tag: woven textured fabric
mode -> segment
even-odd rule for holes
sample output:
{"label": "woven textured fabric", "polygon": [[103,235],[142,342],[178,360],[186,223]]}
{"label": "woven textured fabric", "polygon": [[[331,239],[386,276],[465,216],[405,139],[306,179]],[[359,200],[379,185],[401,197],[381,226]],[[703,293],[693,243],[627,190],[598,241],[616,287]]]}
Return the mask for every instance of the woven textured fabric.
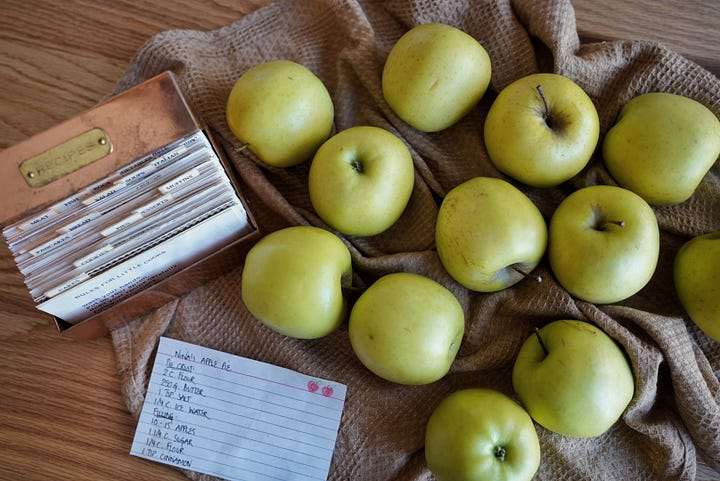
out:
{"label": "woven textured fabric", "polygon": [[[285,169],[266,167],[248,154],[235,151],[240,146],[225,123],[225,102],[234,82],[246,69],[268,60],[284,58],[306,65],[324,81],[335,103],[335,131],[358,125],[377,125],[399,135],[411,149],[416,169],[414,193],[402,218],[385,233],[370,238],[342,237],[352,253],[355,285],[366,286],[383,274],[400,271],[421,273],[447,286],[459,299],[466,312],[466,337],[448,376],[428,386],[409,387],[387,382],[368,372],[353,355],[345,324],[328,337],[311,341],[286,338],[265,328],[246,311],[240,296],[241,267],[112,333],[123,390],[130,413],[139,415],[157,342],[161,334],[348,384],[348,394],[330,474],[330,480],[416,481],[433,479],[425,464],[423,450],[424,425],[440,399],[457,389],[474,386],[491,387],[512,396],[511,373],[516,353],[533,328],[563,317],[594,322],[623,346],[631,361],[636,381],[636,394],[621,420],[608,432],[591,440],[559,436],[537,426],[543,454],[537,480],[693,480],[698,452],[720,471],[720,347],[697,329],[684,315],[672,285],[672,262],[679,246],[692,236],[720,229],[720,166],[717,162],[692,198],[683,204],[655,209],[661,229],[661,252],[657,271],[647,287],[624,303],[601,306],[575,300],[556,283],[545,260],[538,268],[543,283],[524,282],[492,295],[471,292],[456,284],[442,268],[434,248],[434,226],[440,200],[454,186],[477,175],[503,177],[489,161],[482,140],[483,120],[498,90],[520,77],[538,71],[553,71],[572,78],[590,94],[599,111],[602,135],[611,125],[621,106],[635,95],[652,91],[674,92],[697,99],[720,117],[720,79],[661,45],[633,40],[587,44],[578,41],[573,8],[568,1],[444,1],[404,0],[380,2],[314,0],[307,2],[278,1],[219,30],[208,32],[177,30],[164,32],[150,39],[138,52],[114,94],[166,70],[173,70],[194,111],[207,123],[228,154],[264,233],[297,223],[326,227],[312,210],[307,187],[308,163]],[[480,40],[492,57],[493,71],[490,89],[479,105],[458,124],[440,133],[422,134],[398,119],[383,100],[380,84],[383,62],[395,41],[412,26],[434,21],[455,25]],[[521,188],[536,204],[548,221],[560,201],[579,186],[614,183],[597,152],[585,171],[560,187],[548,189]],[[186,472],[191,479],[210,480],[209,476]]]}

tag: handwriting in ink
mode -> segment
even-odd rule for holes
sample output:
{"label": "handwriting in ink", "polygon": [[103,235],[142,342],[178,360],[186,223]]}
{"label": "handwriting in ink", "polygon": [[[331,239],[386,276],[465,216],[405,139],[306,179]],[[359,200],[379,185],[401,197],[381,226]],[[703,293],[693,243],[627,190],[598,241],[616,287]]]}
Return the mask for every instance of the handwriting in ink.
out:
{"label": "handwriting in ink", "polygon": [[176,350],[175,353],[174,357],[178,359],[186,361],[195,362],[196,360],[194,354],[189,352],[180,350]]}
{"label": "handwriting in ink", "polygon": [[209,419],[210,419],[207,414],[207,411],[203,409],[190,407],[189,410],[189,414],[203,417]]}
{"label": "handwriting in ink", "polygon": [[189,386],[187,383],[183,385],[183,391],[192,394],[196,394],[200,396],[205,397],[204,390],[204,388],[200,388],[195,386]]}
{"label": "handwriting in ink", "polygon": [[200,362],[202,364],[211,367],[220,369],[224,371],[231,371],[230,364],[224,361],[220,362],[218,360],[208,357],[203,357]]}
{"label": "handwriting in ink", "polygon": [[169,369],[181,371],[190,373],[194,372],[194,367],[191,365],[184,362],[176,362],[172,359],[168,358],[166,361],[166,368]]}
{"label": "handwriting in ink", "polygon": [[153,416],[157,418],[161,418],[166,419],[171,421],[175,418],[174,417],[172,413],[167,411],[162,411],[154,407],[153,412]]}
{"label": "handwriting in ink", "polygon": [[175,426],[175,431],[178,432],[189,435],[191,436],[196,434],[196,429],[195,427],[191,427],[184,424],[179,424]]}

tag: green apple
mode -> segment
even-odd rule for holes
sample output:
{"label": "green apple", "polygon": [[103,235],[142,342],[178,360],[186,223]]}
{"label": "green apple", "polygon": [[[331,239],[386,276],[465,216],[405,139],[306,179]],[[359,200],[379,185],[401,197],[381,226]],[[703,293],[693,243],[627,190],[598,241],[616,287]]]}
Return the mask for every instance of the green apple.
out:
{"label": "green apple", "polygon": [[330,95],[322,81],[311,71],[303,65],[287,60],[273,60],[258,65],[249,69],[238,78],[229,95],[226,106],[226,120],[233,134],[264,162],[274,167],[289,167],[310,159],[317,149],[331,134],[334,117],[334,108]]}
{"label": "green apple", "polygon": [[606,167],[618,184],[635,192],[652,205],[668,205],[680,203],[690,198],[708,171],[720,155],[720,122],[713,112],[697,101],[680,95],[656,92],[637,96],[626,103],[620,111],[615,124],[605,135],[602,145],[602,153]]}
{"label": "green apple", "polygon": [[379,377],[399,384],[412,385],[429,384],[443,377],[448,371],[458,352],[464,332],[464,312],[459,302],[452,292],[437,282],[422,275],[400,272],[385,275],[377,280],[359,296],[352,308],[349,321],[349,336],[353,350],[363,365]]}
{"label": "green apple", "polygon": [[414,183],[414,166],[411,154],[403,141],[387,130],[371,126],[356,126],[339,132],[322,144],[314,156],[310,167],[308,183],[311,202],[318,215],[332,228],[346,235],[370,236],[378,234],[389,228],[402,215],[412,194]]}
{"label": "green apple", "polygon": [[381,82],[384,98],[395,113],[412,127],[425,132],[436,132],[447,128],[459,121],[476,105],[486,92],[491,76],[491,63],[489,55],[477,40],[460,29],[441,23],[429,23],[414,27],[405,33],[390,50],[383,69]]}
{"label": "green apple", "polygon": [[539,263],[545,252],[547,241],[547,227],[544,218],[533,202],[521,191],[505,180],[489,177],[475,177],[453,188],[443,199],[436,221],[436,243],[438,255],[446,271],[458,282],[469,289],[482,292],[491,292],[501,290],[515,284],[527,276]]}
{"label": "green apple", "polygon": [[427,422],[425,436],[425,457],[429,469],[438,481],[530,481],[539,467],[541,454],[538,437],[532,420],[526,411],[508,396],[495,390],[480,388],[466,388],[452,393],[443,399],[434,410]]}
{"label": "green apple", "polygon": [[627,299],[642,289],[651,279],[655,271],[659,254],[659,228],[653,209],[638,195],[624,188],[606,185],[594,185],[574,191],[560,203],[553,214],[549,225],[548,258],[553,273],[560,284],[572,295],[583,300],[600,304],[614,303]]}
{"label": "green apple", "polygon": [[674,282],[677,295],[690,318],[698,327],[714,340],[720,342],[720,231],[695,237],[686,242],[679,250],[675,256],[674,271]]}
{"label": "green apple", "polygon": [[583,89],[570,79],[559,74],[541,73],[525,76],[515,81],[503,89],[494,101],[487,115],[484,127],[484,139],[490,160],[501,172],[527,185],[544,188],[558,185],[577,175],[588,163],[597,145],[599,138],[599,117],[593,102]]}
{"label": "green apple", "polygon": [[634,381],[633,374],[625,353],[615,341],[599,328],[587,322],[575,320],[558,320],[548,324],[527,339],[520,349],[513,367],[512,378],[513,387],[521,403],[537,423],[554,432],[572,437],[593,437],[604,433],[619,419],[634,396]]}
{"label": "green apple", "polygon": [[241,281],[242,299],[250,313],[269,328],[290,337],[307,339],[325,336],[336,329],[346,317],[347,305],[342,288],[350,285],[352,269],[350,252],[343,242],[335,235],[323,229],[310,226],[294,226],[275,231],[263,237],[248,252],[243,269]]}

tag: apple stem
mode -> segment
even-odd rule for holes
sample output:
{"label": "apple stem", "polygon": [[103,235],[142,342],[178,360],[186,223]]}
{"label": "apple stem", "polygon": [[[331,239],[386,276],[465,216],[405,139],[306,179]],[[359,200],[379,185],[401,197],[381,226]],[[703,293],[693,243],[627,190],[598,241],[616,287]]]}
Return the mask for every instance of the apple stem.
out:
{"label": "apple stem", "polygon": [[598,225],[598,230],[605,231],[609,225],[616,225],[622,228],[625,224],[624,221],[608,220],[604,220]]}
{"label": "apple stem", "polygon": [[549,124],[551,123],[551,118],[549,106],[546,99],[542,86],[539,83],[536,88],[542,100],[544,107],[544,113],[543,117],[546,123],[549,127],[553,127]]}
{"label": "apple stem", "polygon": [[592,208],[595,224],[595,230],[600,231],[606,231],[610,225],[614,225],[618,226],[622,228],[625,226],[625,222],[621,220],[606,219],[601,207],[595,204]]}
{"label": "apple stem", "polygon": [[511,269],[522,275],[526,278],[532,279],[536,281],[537,283],[541,283],[542,281],[542,277],[538,275],[533,275],[527,272],[520,268],[516,265],[511,265]]}
{"label": "apple stem", "polygon": [[535,334],[542,349],[546,357],[549,353],[549,352],[541,336],[539,328],[535,327]]}
{"label": "apple stem", "polygon": [[242,145],[236,148],[235,147],[235,152],[239,153],[240,152],[241,152],[247,148],[249,147],[249,143],[246,143]]}

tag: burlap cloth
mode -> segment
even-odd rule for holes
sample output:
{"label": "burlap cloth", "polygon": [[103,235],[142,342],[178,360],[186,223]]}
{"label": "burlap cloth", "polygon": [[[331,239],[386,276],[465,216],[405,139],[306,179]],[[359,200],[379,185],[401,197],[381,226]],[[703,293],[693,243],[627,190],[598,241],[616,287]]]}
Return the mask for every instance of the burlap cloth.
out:
{"label": "burlap cloth", "polygon": [[[443,270],[434,249],[434,222],[441,197],[452,187],[476,175],[502,176],[489,162],[482,141],[482,122],[496,93],[514,79],[538,71],[555,71],[576,80],[596,102],[604,134],[621,106],[636,94],[652,91],[676,92],[697,99],[720,116],[720,79],[663,46],[638,41],[580,44],[572,5],[566,0],[443,1],[403,0],[388,2],[314,0],[301,2],[279,1],[214,32],[175,30],[156,35],[142,47],[115,91],[120,91],[167,69],[174,71],[195,112],[207,122],[228,153],[264,232],[295,224],[324,225],[311,208],[306,184],[309,163],[287,169],[269,168],[234,150],[239,145],[225,123],[225,100],[237,76],[253,65],[276,58],[292,59],[312,69],[326,83],[336,108],[336,131],[364,123],[384,127],[402,137],[410,147],[416,166],[415,188],[409,206],[400,221],[387,232],[372,238],[344,238],[353,256],[356,285],[367,285],[380,275],[397,271],[419,272],[441,282],[456,294],[466,311],[467,332],[457,360],[446,378],[425,387],[408,387],[386,382],[369,373],[353,355],[345,326],[320,340],[293,340],[270,331],[249,315],[240,298],[240,268],[112,334],[123,390],[130,413],[139,416],[159,335],[165,335],[348,384],[348,394],[330,473],[330,480],[431,480],[422,455],[426,419],[440,399],[456,389],[472,386],[491,387],[512,395],[511,370],[517,351],[534,327],[562,317],[593,321],[625,347],[636,377],[636,394],[622,419],[606,434],[589,440],[558,436],[537,425],[543,457],[536,480],[694,480],[697,452],[720,471],[720,346],[701,333],[684,317],[672,284],[672,261],[679,246],[691,236],[720,229],[720,163],[716,163],[692,199],[680,205],[656,209],[662,232],[661,256],[656,274],[645,289],[622,304],[599,306],[574,300],[556,284],[545,261],[538,267],[544,283],[525,282],[495,294],[472,293],[460,287]],[[437,20],[457,26],[480,40],[493,59],[492,87],[479,106],[462,122],[441,133],[423,134],[407,126],[390,111],[381,94],[380,79],[384,60],[393,43],[411,26]],[[586,170],[570,182],[553,189],[524,189],[548,220],[557,204],[572,190],[593,183],[613,183],[597,153]],[[194,480],[211,480],[209,476],[186,472]]]}

